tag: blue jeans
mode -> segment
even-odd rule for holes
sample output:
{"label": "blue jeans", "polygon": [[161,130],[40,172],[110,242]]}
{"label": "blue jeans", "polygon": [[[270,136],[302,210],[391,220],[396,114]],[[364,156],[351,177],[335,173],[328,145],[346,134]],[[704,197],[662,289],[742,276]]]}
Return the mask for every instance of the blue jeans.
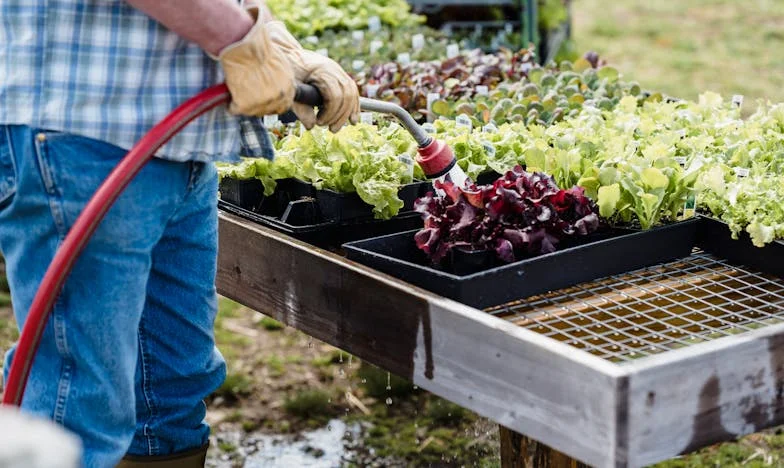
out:
{"label": "blue jeans", "polygon": [[[216,389],[225,379],[225,364],[214,343],[213,325],[218,305],[214,283],[217,253],[217,178],[213,164],[172,162],[155,159],[144,167],[111,209],[77,262],[55,305],[31,371],[22,408],[53,419],[82,437],[86,467],[112,467],[127,453],[135,455],[166,455],[205,445],[209,435],[203,398]],[[4,255],[17,323],[23,324],[38,286],[53,255],[89,198],[126,151],[112,145],[73,135],[0,124],[0,249]],[[6,373],[14,349],[6,354]]]}

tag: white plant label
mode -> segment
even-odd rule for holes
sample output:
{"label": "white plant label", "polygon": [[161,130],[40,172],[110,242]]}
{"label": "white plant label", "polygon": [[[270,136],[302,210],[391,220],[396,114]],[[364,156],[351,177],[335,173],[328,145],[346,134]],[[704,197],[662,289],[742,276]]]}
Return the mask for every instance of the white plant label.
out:
{"label": "white plant label", "polygon": [[732,102],[735,106],[740,107],[742,107],[744,99],[744,96],[742,95],[734,95],[732,98]]}
{"label": "white plant label", "polygon": [[360,115],[360,122],[364,124],[372,125],[374,121],[373,116],[373,114],[369,112],[361,112]]}
{"label": "white plant label", "polygon": [[366,87],[367,97],[372,98],[376,98],[378,93],[379,85],[377,84],[368,84]]}
{"label": "white plant label", "polygon": [[493,158],[496,154],[496,150],[494,146],[489,142],[483,140],[482,145],[483,148],[486,152],[488,157]]}
{"label": "white plant label", "polygon": [[495,133],[499,130],[498,129],[493,123],[489,123],[485,125],[484,125],[482,129],[483,132],[488,133]]}
{"label": "white plant label", "polygon": [[476,90],[476,94],[480,96],[486,96],[489,94],[489,90],[487,86],[482,85],[478,85],[475,90]]}
{"label": "white plant label", "polygon": [[400,155],[398,158],[400,162],[402,162],[406,167],[408,176],[413,177],[414,169],[414,160],[410,157],[407,155]]}
{"label": "white plant label", "polygon": [[456,124],[460,127],[467,129],[470,132],[472,128],[472,122],[470,118],[466,115],[464,114],[460,114],[460,115],[456,117]]}
{"label": "white plant label", "polygon": [[325,57],[329,57],[328,49],[325,48],[321,48],[316,51],[316,53]]}
{"label": "white plant label", "polygon": [[735,167],[733,169],[737,177],[742,178],[748,177],[751,171],[747,168]]}
{"label": "white plant label", "polygon": [[263,125],[266,127],[270,128],[274,126],[278,123],[279,119],[278,120],[278,115],[265,115],[263,118]]}
{"label": "white plant label", "polygon": [[373,32],[378,32],[381,28],[381,21],[379,17],[377,16],[373,16],[368,19],[368,29]]}
{"label": "white plant label", "polygon": [[514,31],[514,25],[510,23],[506,23],[504,27],[505,32],[508,34],[512,34]]}
{"label": "white plant label", "polygon": [[458,56],[460,52],[460,49],[458,44],[453,43],[448,45],[447,46],[446,51],[446,55],[449,60]]}
{"label": "white plant label", "polygon": [[681,167],[685,166],[687,161],[686,157],[674,157],[674,159]]}
{"label": "white plant label", "polygon": [[364,31],[362,30],[356,30],[352,32],[352,37],[354,41],[358,41],[360,42],[364,40]]}
{"label": "white plant label", "polygon": [[428,93],[427,96],[427,109],[428,111],[432,110],[432,104],[436,101],[440,99],[440,94],[438,93]]}
{"label": "white plant label", "polygon": [[384,42],[380,40],[372,40],[370,44],[370,55],[374,55],[384,46]]}
{"label": "white plant label", "polygon": [[417,34],[412,37],[412,46],[413,50],[417,51],[423,49],[425,45],[425,39],[423,34]]}
{"label": "white plant label", "polygon": [[421,125],[421,126],[424,131],[429,134],[435,134],[436,130],[435,126],[431,123],[428,122]]}
{"label": "white plant label", "polygon": [[411,60],[410,55],[409,53],[402,53],[397,56],[397,60],[402,66],[406,66],[410,64]]}

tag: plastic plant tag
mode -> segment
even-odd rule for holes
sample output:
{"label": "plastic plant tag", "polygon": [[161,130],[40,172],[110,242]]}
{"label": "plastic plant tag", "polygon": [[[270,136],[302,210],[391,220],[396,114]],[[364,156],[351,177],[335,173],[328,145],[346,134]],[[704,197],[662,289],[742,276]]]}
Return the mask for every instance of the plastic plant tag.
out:
{"label": "plastic plant tag", "polygon": [[372,125],[374,120],[373,118],[373,114],[369,112],[361,112],[360,115],[360,119],[361,123],[366,124]]}
{"label": "plastic plant tag", "polygon": [[512,34],[514,31],[514,25],[511,23],[506,23],[504,27],[506,34]]}
{"label": "plastic plant tag", "polygon": [[734,95],[732,98],[732,102],[735,106],[739,108],[743,106],[744,96],[742,95]]}
{"label": "plastic plant tag", "polygon": [[693,193],[688,195],[687,199],[684,205],[683,214],[681,218],[684,219],[688,219],[694,217],[696,214],[696,197]]}
{"label": "plastic plant tag", "polygon": [[279,120],[278,115],[265,115],[263,118],[263,125],[268,128],[274,127],[277,124]]}
{"label": "plastic plant tag", "polygon": [[466,115],[465,114],[461,114],[456,117],[456,122],[457,126],[467,129],[470,132],[472,129],[472,122],[470,118]]}
{"label": "plastic plant tag", "polygon": [[749,168],[734,167],[733,170],[737,177],[740,178],[744,178],[749,176],[750,172]]}
{"label": "plastic plant tag", "polygon": [[425,39],[423,34],[417,34],[413,36],[412,37],[412,49],[416,51],[421,50],[425,45]]}
{"label": "plastic plant tag", "polygon": [[496,150],[494,146],[489,142],[485,141],[482,141],[482,146],[485,151],[486,152],[488,157],[493,158],[496,154]]}
{"label": "plastic plant tag", "polygon": [[452,26],[451,24],[447,24],[441,27],[441,32],[445,35],[449,37],[451,37],[453,32],[452,30]]}
{"label": "plastic plant tag", "polygon": [[365,62],[362,60],[353,60],[352,63],[352,68],[356,71],[358,72],[365,68]]}
{"label": "plastic plant tag", "polygon": [[325,57],[329,57],[328,49],[324,48],[322,48],[317,50],[316,49],[316,53]]}
{"label": "plastic plant tag", "polygon": [[380,40],[372,40],[370,44],[370,55],[374,55],[384,46],[384,42]]}
{"label": "plastic plant tag", "polygon": [[377,84],[367,84],[366,89],[367,97],[372,98],[376,98],[378,93],[379,85]]}
{"label": "plastic plant tag", "polygon": [[499,130],[498,129],[493,123],[488,123],[482,127],[482,131],[486,133],[495,133]]}
{"label": "plastic plant tag", "polygon": [[687,159],[686,157],[674,157],[675,162],[676,162],[682,167],[686,165]]}
{"label": "plastic plant tag", "polygon": [[313,44],[318,44],[318,37],[312,35],[305,38],[304,41]]}
{"label": "plastic plant tag", "polygon": [[427,101],[426,108],[428,112],[428,121],[433,121],[435,117],[433,113],[431,112],[432,110],[433,103],[441,98],[439,93],[427,93]]}
{"label": "plastic plant tag", "polygon": [[435,134],[436,130],[435,126],[431,123],[428,122],[423,124],[422,123],[421,127],[426,133],[431,134]]}
{"label": "plastic plant tag", "polygon": [[414,170],[414,161],[410,156],[406,155],[400,155],[399,157],[398,155],[398,160],[403,163],[406,167],[407,175],[412,178],[413,178]]}
{"label": "plastic plant tag", "polygon": [[356,30],[352,32],[352,39],[355,41],[363,41],[364,39],[364,31],[362,30]]}
{"label": "plastic plant tag", "polygon": [[447,59],[451,59],[456,57],[459,55],[460,51],[459,45],[454,43],[452,44],[447,45],[446,50],[446,55]]}
{"label": "plastic plant tag", "polygon": [[474,34],[477,36],[481,36],[483,31],[483,27],[481,24],[477,24],[474,28]]}
{"label": "plastic plant tag", "polygon": [[373,32],[378,32],[381,28],[381,21],[379,17],[378,16],[374,16],[369,18],[368,19],[368,29]]}
{"label": "plastic plant tag", "polygon": [[408,53],[401,53],[397,56],[397,60],[402,66],[406,66],[409,65],[411,61],[410,54]]}
{"label": "plastic plant tag", "polygon": [[482,85],[478,85],[475,89],[477,95],[482,96],[486,96],[489,94],[489,90],[487,86]]}

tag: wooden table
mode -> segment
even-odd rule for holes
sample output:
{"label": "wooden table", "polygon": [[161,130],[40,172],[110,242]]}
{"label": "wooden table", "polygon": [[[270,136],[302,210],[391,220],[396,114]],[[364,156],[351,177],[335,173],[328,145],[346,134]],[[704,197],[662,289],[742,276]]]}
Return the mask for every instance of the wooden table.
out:
{"label": "wooden table", "polygon": [[784,422],[784,324],[780,323],[625,362],[613,362],[504,319],[427,292],[330,253],[229,214],[221,213],[217,288],[221,294],[405,378],[419,386],[500,424],[503,466],[614,467],[640,467]]}

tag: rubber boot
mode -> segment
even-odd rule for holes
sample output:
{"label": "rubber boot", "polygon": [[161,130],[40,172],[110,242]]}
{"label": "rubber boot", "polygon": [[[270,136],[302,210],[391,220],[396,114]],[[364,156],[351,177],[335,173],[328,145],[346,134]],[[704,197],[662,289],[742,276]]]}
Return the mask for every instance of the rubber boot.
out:
{"label": "rubber boot", "polygon": [[156,456],[140,456],[126,455],[117,466],[117,468],[204,468],[206,460],[207,451],[209,443],[201,447],[176,454]]}

